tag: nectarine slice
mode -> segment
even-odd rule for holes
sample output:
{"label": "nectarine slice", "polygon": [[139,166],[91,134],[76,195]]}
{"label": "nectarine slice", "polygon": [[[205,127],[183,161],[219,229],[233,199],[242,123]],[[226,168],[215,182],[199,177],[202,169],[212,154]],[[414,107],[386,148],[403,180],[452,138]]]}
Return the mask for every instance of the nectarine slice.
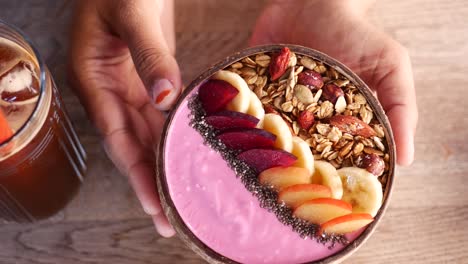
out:
{"label": "nectarine slice", "polygon": [[274,167],[263,171],[259,176],[259,180],[262,185],[266,185],[271,186],[277,190],[280,191],[285,188],[293,185],[302,184],[306,184],[310,183],[310,175],[308,170],[304,168],[296,167]]}
{"label": "nectarine slice", "polygon": [[216,136],[216,138],[220,140],[229,148],[244,151],[251,149],[258,148],[266,148],[273,147],[276,139],[276,136],[264,130],[255,128],[237,128],[235,129],[231,129]]}
{"label": "nectarine slice", "polygon": [[365,214],[354,213],[342,216],[332,219],[325,223],[321,227],[321,232],[325,232],[331,234],[344,234],[353,232],[370,224],[374,219],[370,214]]}
{"label": "nectarine slice", "polygon": [[207,80],[199,89],[198,95],[202,105],[207,114],[212,114],[224,109],[228,103],[232,101],[236,97],[239,92],[236,88],[229,83],[225,81],[219,80]]}
{"label": "nectarine slice", "polygon": [[297,218],[303,219],[315,224],[322,224],[328,221],[337,217],[349,214],[352,212],[352,205],[343,201],[331,198],[318,198],[313,200],[308,201],[299,206],[293,213]]}
{"label": "nectarine slice", "polygon": [[331,191],[329,187],[323,185],[315,184],[296,184],[298,185],[293,185],[283,189],[279,194],[278,198],[279,202],[283,202],[290,207],[295,208],[299,206],[305,202],[311,200],[318,198],[327,198],[331,197]]}
{"label": "nectarine slice", "polygon": [[295,156],[290,153],[283,150],[275,149],[251,149],[240,153],[237,157],[238,159],[244,162],[258,173],[260,173],[267,169],[280,166],[287,167],[291,166],[297,159]]}
{"label": "nectarine slice", "polygon": [[256,117],[243,113],[225,110],[217,113],[213,115],[206,117],[206,122],[210,125],[216,129],[222,130],[236,128],[252,128],[256,127],[259,121]]}

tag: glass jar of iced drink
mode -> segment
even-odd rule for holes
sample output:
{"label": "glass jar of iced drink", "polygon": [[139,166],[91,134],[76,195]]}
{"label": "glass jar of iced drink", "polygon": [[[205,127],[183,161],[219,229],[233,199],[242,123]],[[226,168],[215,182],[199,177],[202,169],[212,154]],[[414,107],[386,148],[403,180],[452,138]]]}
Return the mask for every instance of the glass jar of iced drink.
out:
{"label": "glass jar of iced drink", "polygon": [[35,49],[22,33],[0,20],[0,218],[7,221],[28,222],[46,218],[58,212],[73,198],[82,183],[86,168],[86,154],[76,134],[64,108],[62,100],[50,73]]}

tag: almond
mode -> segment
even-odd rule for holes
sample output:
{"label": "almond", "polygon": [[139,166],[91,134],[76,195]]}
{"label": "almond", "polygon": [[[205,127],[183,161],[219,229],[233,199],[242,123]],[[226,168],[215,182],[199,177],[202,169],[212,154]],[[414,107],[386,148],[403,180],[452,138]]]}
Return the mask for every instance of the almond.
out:
{"label": "almond", "polygon": [[308,87],[312,90],[317,90],[322,88],[324,84],[322,76],[318,73],[314,71],[310,70],[306,70],[298,74],[298,84],[300,84]]}
{"label": "almond", "polygon": [[307,130],[313,125],[314,121],[314,116],[312,112],[305,110],[307,111],[302,111],[299,115],[297,119],[297,121],[299,125],[302,129]]}
{"label": "almond", "polygon": [[308,87],[299,84],[294,87],[294,94],[297,99],[304,104],[308,105],[314,102],[314,98],[312,93],[310,89]]}
{"label": "almond", "polygon": [[280,50],[280,52],[273,55],[271,59],[271,61],[269,67],[270,76],[272,81],[276,80],[282,76],[286,71],[288,67],[291,54],[291,53],[289,49],[290,48],[284,47]]}
{"label": "almond", "polygon": [[378,177],[382,175],[384,173],[385,167],[385,163],[383,159],[382,158],[375,154],[361,154],[356,160],[356,165],[361,168],[365,169],[369,172]]}
{"label": "almond", "polygon": [[331,103],[335,104],[338,98],[342,96],[344,97],[344,93],[342,89],[336,85],[332,83],[330,83],[324,86],[323,88],[322,97],[326,100],[330,101]]}
{"label": "almond", "polygon": [[329,118],[330,125],[335,126],[343,132],[348,133],[354,136],[360,136],[368,138],[375,136],[376,132],[367,124],[358,118],[353,116],[337,115]]}

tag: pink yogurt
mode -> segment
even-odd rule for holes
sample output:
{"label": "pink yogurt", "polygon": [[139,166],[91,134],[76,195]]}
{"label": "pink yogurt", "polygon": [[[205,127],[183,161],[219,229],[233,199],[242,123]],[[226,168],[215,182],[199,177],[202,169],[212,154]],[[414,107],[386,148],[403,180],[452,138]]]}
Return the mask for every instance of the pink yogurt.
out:
{"label": "pink yogurt", "polygon": [[[202,136],[189,125],[190,120],[189,116],[190,110],[185,99],[176,112],[168,133],[165,151],[165,171],[170,195],[182,219],[191,231],[197,237],[206,245],[218,253],[237,262],[253,264],[258,263],[302,263],[321,259],[331,255],[343,249],[344,245],[337,245],[331,250],[325,246],[309,239],[303,239],[288,226],[284,225],[278,221],[275,215],[260,207],[257,199],[248,191],[223,159],[220,154],[204,144]],[[363,230],[347,236],[350,241],[354,240]]]}

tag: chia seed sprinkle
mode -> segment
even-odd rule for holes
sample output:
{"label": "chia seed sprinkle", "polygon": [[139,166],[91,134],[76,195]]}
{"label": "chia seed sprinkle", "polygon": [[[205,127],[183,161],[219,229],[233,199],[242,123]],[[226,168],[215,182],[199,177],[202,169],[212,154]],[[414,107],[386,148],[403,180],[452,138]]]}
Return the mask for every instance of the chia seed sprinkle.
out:
{"label": "chia seed sprinkle", "polygon": [[201,105],[197,95],[193,95],[189,100],[188,106],[191,111],[190,118],[190,125],[204,137],[204,143],[212,148],[219,153],[232,169],[248,191],[258,199],[261,207],[275,214],[278,220],[283,224],[291,227],[293,231],[297,232],[301,238],[315,240],[319,243],[325,245],[329,243],[329,249],[332,249],[337,243],[345,245],[350,243],[344,235],[326,234],[328,233],[319,234],[319,225],[313,224],[294,216],[291,208],[282,203],[277,203],[278,194],[272,187],[261,185],[258,180],[257,173],[246,164],[237,159],[238,151],[227,148],[221,141],[215,138],[219,132],[205,122],[206,113]]}

